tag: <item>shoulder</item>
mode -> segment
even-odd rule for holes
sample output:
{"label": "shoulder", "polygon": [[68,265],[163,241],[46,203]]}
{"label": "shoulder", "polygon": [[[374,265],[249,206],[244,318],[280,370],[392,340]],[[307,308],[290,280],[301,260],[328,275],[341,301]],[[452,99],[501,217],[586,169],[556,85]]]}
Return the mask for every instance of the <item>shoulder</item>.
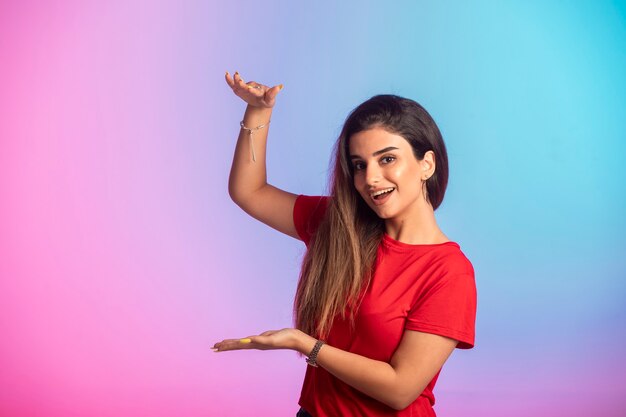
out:
{"label": "shoulder", "polygon": [[[443,243],[427,245],[409,245],[401,244],[400,249],[413,255],[414,259],[419,263],[430,269],[446,274],[465,274],[474,275],[474,270],[473,265],[461,249],[460,245],[454,241],[449,241]],[[392,242],[394,247],[398,247],[398,242]],[[385,238],[385,243],[391,239]]]}
{"label": "shoulder", "polygon": [[441,254],[440,263],[437,269],[438,273],[433,274],[430,289],[436,291],[440,291],[447,294],[450,300],[454,299],[459,302],[458,297],[476,299],[476,290],[475,275],[473,265],[467,257],[461,250],[459,244],[447,245],[446,250]]}
{"label": "shoulder", "polygon": [[462,251],[458,243],[454,242],[447,242],[432,249],[424,259],[423,270],[416,279],[420,280],[430,289],[438,288],[442,286],[454,285],[473,286],[475,281],[474,274],[474,268],[471,262],[468,258]]}
{"label": "shoulder", "polygon": [[474,269],[472,263],[462,251],[458,243],[454,242],[448,242],[441,250],[440,258],[444,265],[443,271],[448,275],[468,275],[472,277],[474,276]]}

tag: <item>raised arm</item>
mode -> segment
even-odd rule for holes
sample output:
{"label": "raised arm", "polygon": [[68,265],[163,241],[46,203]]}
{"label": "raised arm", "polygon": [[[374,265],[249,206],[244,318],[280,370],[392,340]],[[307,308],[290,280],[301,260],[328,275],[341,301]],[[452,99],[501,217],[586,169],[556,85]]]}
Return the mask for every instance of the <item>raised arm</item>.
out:
{"label": "raised arm", "polygon": [[[251,81],[246,83],[236,72],[232,78],[227,71],[225,78],[234,93],[248,104],[243,119],[244,128],[240,129],[229,177],[229,193],[233,201],[247,213],[256,219],[279,231],[298,239],[293,219],[293,209],[297,195],[277,188],[267,183],[266,164],[266,147],[272,112],[277,94],[282,89],[282,85],[270,87]],[[252,129],[251,137],[248,129]]]}

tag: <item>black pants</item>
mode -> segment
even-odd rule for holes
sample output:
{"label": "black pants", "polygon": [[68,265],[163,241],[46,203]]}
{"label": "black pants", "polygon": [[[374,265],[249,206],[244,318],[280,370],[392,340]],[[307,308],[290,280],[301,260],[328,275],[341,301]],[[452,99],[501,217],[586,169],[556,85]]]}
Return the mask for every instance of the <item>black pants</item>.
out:
{"label": "black pants", "polygon": [[296,417],[312,417],[307,411],[302,408],[299,408],[301,409],[297,412]]}

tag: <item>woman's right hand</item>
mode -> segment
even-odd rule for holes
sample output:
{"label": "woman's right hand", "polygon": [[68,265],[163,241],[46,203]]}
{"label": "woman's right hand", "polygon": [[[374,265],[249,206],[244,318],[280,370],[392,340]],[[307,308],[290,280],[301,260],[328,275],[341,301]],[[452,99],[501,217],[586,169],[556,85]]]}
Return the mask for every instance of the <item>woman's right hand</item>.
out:
{"label": "woman's right hand", "polygon": [[249,105],[254,107],[267,108],[272,108],[275,103],[275,99],[279,91],[283,88],[282,84],[273,87],[269,87],[253,81],[246,82],[245,83],[237,71],[232,77],[227,71],[225,77],[227,84],[230,86],[234,93]]}

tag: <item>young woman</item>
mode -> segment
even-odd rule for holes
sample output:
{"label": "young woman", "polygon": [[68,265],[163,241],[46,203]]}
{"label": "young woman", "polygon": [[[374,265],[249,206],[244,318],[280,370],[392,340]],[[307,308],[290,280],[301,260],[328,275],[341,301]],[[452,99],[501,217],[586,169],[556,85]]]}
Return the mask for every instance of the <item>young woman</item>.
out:
{"label": "young woman", "polygon": [[292,349],[307,357],[308,366],[299,402],[298,416],[333,417],[358,416],[435,416],[433,389],[441,368],[454,348],[473,348],[476,305],[476,293],[473,267],[457,244],[449,240],[436,223],[434,211],[443,200],[448,178],[447,153],[440,131],[426,110],[412,100],[390,95],[375,96],[360,105],[348,116],[336,145],[330,197],[297,196],[267,184],[265,162],[266,142],[272,108],[282,85],[270,87],[254,82],[245,82],[236,72],[233,77],[226,73],[226,81],[236,95],[248,104],[242,123],[230,175],[229,192],[234,201],[251,216],[280,231],[304,242],[307,247],[294,304],[295,327],[270,331],[240,339],[227,339],[214,345],[214,351],[245,349]]}

